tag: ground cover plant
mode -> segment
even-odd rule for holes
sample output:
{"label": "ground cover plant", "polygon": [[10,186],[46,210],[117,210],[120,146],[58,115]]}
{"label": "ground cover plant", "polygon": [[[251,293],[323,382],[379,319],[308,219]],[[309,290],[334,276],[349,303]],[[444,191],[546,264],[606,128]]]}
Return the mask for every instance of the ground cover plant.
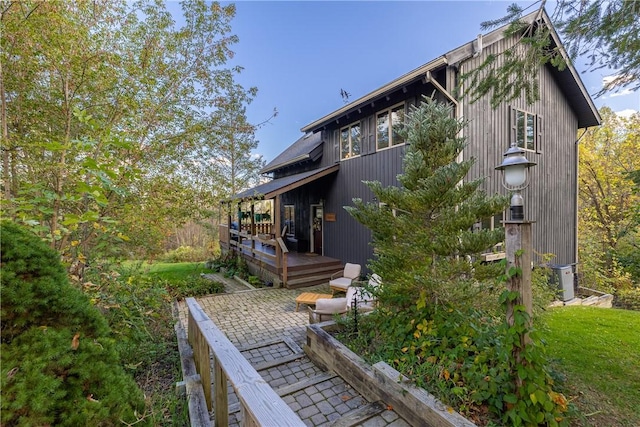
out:
{"label": "ground cover plant", "polygon": [[175,383],[182,380],[181,366],[174,328],[173,305],[175,300],[190,296],[201,296],[224,291],[224,285],[200,276],[212,272],[202,263],[165,263],[125,262],[120,265],[96,264],[87,273],[88,281],[83,284],[84,291],[95,305],[101,309],[112,328],[125,368],[134,378],[147,397],[147,417],[154,426],[188,425],[188,415],[185,401],[175,395]]}
{"label": "ground cover plant", "polygon": [[60,262],[60,256],[32,233],[9,222],[2,222],[2,249],[2,425],[141,425],[168,426],[189,424],[185,400],[176,396],[174,384],[182,379],[179,354],[174,330],[173,305],[176,298],[202,295],[224,291],[222,284],[202,278],[200,274],[210,272],[201,264],[191,263],[142,265],[138,263],[113,264],[105,262],[94,262],[86,269],[85,280],[81,282],[69,282],[67,273]]}
{"label": "ground cover plant", "polygon": [[640,312],[627,310],[594,308],[590,307],[566,307],[559,309],[553,309],[544,315],[546,326],[542,332],[542,336],[547,343],[547,353],[556,361],[557,369],[565,375],[567,392],[584,414],[590,414],[590,416],[576,420],[576,425],[583,425],[615,427],[620,426],[628,427],[640,425],[640,317]]}

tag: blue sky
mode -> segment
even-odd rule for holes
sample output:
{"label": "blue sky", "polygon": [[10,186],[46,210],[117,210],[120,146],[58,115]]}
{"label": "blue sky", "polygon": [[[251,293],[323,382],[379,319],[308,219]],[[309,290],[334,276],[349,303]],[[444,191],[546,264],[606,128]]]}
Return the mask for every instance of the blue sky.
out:
{"label": "blue sky", "polygon": [[[232,23],[233,31],[241,41],[234,46],[235,55],[231,64],[245,67],[237,81],[246,87],[257,86],[259,90],[257,97],[247,110],[250,121],[257,124],[267,119],[275,107],[279,115],[258,130],[256,136],[260,143],[256,153],[270,161],[302,135],[300,128],[344,105],[339,93],[342,88],[350,93],[353,101],[413,69],[473,39],[481,32],[480,22],[503,16],[510,1],[366,1],[293,2],[289,1],[236,1],[237,13]],[[640,92],[611,94],[594,100],[598,108],[606,104],[615,111],[640,110]],[[612,72],[605,70],[581,74],[588,91],[593,94],[602,87],[602,79]],[[577,61],[576,68],[581,72],[586,69],[583,61]]]}

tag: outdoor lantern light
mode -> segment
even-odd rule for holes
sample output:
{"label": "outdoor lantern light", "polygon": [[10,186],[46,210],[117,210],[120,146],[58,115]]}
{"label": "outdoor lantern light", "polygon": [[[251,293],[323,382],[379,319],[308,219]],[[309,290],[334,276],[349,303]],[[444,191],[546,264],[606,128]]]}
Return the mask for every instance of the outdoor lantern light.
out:
{"label": "outdoor lantern light", "polygon": [[504,179],[503,186],[510,191],[516,191],[516,193],[512,196],[510,205],[511,216],[511,220],[518,221],[524,220],[524,205],[522,196],[517,191],[527,188],[528,182],[528,169],[537,163],[528,161],[524,155],[525,150],[512,143],[510,148],[504,154],[504,159],[502,163],[494,169],[504,171]]}

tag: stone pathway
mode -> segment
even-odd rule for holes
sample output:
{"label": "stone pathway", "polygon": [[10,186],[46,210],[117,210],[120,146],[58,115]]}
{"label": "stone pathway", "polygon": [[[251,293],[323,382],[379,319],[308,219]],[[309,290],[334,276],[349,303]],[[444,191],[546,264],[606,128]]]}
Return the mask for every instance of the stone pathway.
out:
{"label": "stone pathway", "polygon": [[[301,349],[306,341],[306,326],[308,322],[307,306],[301,304],[299,313],[295,311],[295,297],[303,292],[329,293],[328,284],[294,290],[267,288],[249,290],[234,280],[216,274],[212,279],[223,282],[228,293],[197,298],[198,303],[259,373],[308,426],[319,426],[408,427],[409,425],[393,411],[385,408],[384,404],[368,402],[339,377],[331,372],[324,372],[310,361]],[[230,425],[239,425],[239,406],[232,392],[229,397],[230,411]],[[186,305],[181,301],[178,305],[179,320],[185,325],[187,320]]]}

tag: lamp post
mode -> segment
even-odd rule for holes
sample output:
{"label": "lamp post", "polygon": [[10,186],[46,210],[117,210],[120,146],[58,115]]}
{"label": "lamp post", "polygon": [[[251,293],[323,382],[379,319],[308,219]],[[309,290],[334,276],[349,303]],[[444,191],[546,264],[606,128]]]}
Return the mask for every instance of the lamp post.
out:
{"label": "lamp post", "polygon": [[[510,218],[503,222],[505,229],[505,238],[507,285],[508,289],[518,293],[519,297],[514,300],[509,300],[507,307],[507,321],[510,326],[514,326],[515,318],[514,308],[518,305],[523,305],[530,319],[532,312],[532,294],[531,277],[532,249],[531,226],[533,221],[525,220],[524,209],[524,199],[519,192],[528,186],[529,173],[528,169],[536,164],[527,160],[523,149],[518,147],[514,142],[504,154],[504,161],[494,169],[502,171],[504,180],[503,185],[507,190],[515,192],[511,197],[510,208]],[[523,334],[521,338],[522,347],[528,342],[527,334]]]}

